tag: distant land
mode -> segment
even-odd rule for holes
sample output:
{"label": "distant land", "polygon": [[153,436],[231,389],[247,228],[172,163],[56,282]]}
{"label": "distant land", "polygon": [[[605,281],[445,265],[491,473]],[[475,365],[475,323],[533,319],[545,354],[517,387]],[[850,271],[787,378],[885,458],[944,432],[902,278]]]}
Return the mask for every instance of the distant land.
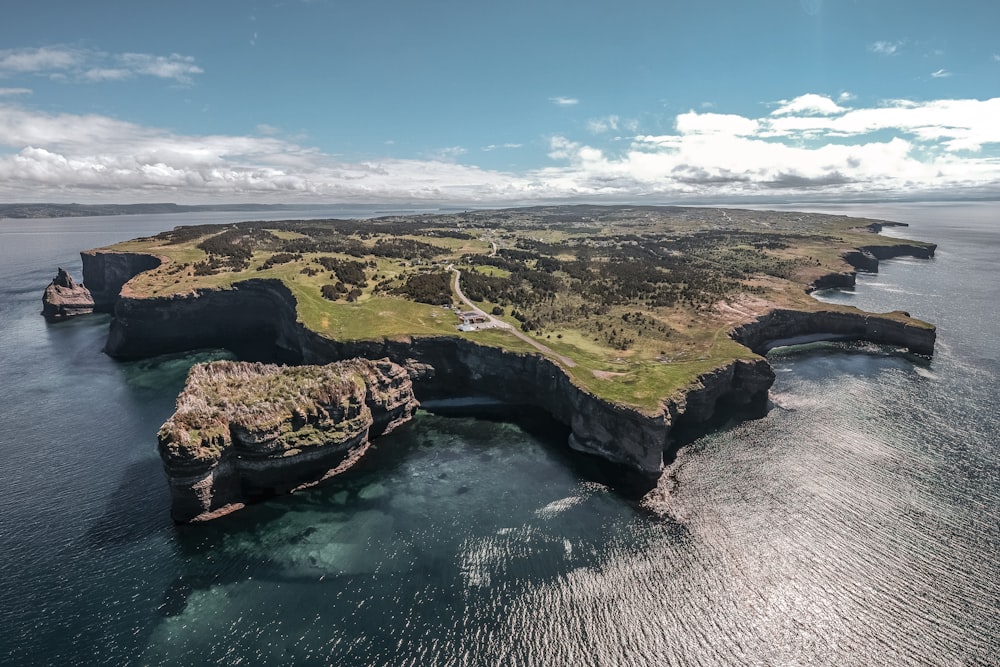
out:
{"label": "distant land", "polygon": [[0,204],[0,218],[18,218],[22,219],[41,218],[134,215],[203,212],[237,212],[307,210],[326,207],[318,204],[301,205],[279,204],[232,204],[186,205],[171,203],[107,204],[89,204],[17,203]]}

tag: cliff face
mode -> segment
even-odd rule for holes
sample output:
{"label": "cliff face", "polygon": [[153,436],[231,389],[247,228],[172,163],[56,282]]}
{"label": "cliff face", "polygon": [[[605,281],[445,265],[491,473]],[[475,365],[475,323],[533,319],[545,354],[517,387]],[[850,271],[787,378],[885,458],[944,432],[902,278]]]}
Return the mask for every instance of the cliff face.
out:
{"label": "cliff face", "polygon": [[652,416],[599,400],[574,385],[560,367],[539,355],[513,353],[456,338],[421,338],[375,343],[340,344],[303,332],[302,348],[307,360],[361,356],[369,357],[385,354],[391,358],[410,357],[435,368],[434,378],[423,381],[421,390],[436,395],[484,394],[512,404],[527,404],[539,407],[572,428],[570,446],[651,475],[658,473],[669,426],[660,415]]}
{"label": "cliff face", "polygon": [[[928,355],[932,354],[936,337],[936,329],[930,325],[861,312],[825,311],[808,312],[776,309],[734,330],[731,337],[758,354],[764,354],[774,347],[808,337],[818,339],[835,338],[849,340],[862,340],[904,347],[914,353]],[[897,314],[909,317],[906,313]]]}
{"label": "cliff face", "polygon": [[208,347],[221,347],[232,349],[243,356],[258,358],[274,358],[284,361],[300,362],[302,356],[297,349],[284,349],[283,343],[294,328],[296,318],[294,298],[280,281],[262,279],[240,282],[231,289],[211,289],[167,297],[141,298],[122,296],[117,299],[105,349],[110,356],[121,359],[137,359],[165,353]]}
{"label": "cliff face", "polygon": [[899,257],[913,257],[923,259],[928,259],[933,257],[937,247],[936,244],[921,244],[899,243],[891,245],[879,245],[863,246],[858,250],[873,257],[877,260],[884,260]]}
{"label": "cliff face", "polygon": [[96,310],[103,311],[111,311],[123,286],[133,277],[145,271],[158,267],[162,260],[152,255],[139,253],[121,253],[96,250],[81,251],[83,267],[83,280],[93,296]]}
{"label": "cliff face", "polygon": [[46,288],[43,295],[43,308],[42,315],[50,322],[60,321],[76,316],[90,313],[94,311],[95,303],[90,291],[84,285],[75,283],[71,276],[63,269],[59,268],[56,276]]}
{"label": "cliff face", "polygon": [[[864,246],[843,253],[841,257],[845,262],[858,271],[877,273],[879,269],[879,261],[883,260],[906,256],[924,259],[932,258],[937,246],[933,244],[917,244],[901,243],[892,245],[880,246]],[[856,271],[843,271],[824,275],[814,281],[807,291],[811,292],[820,289],[845,288],[853,288],[856,283]],[[878,231],[884,225],[876,225]]]}
{"label": "cliff face", "polygon": [[179,522],[202,521],[226,514],[254,499],[288,492],[346,470],[367,450],[371,438],[388,432],[409,420],[418,408],[408,371],[386,359],[375,361],[357,359],[324,366],[285,367],[247,362],[217,362],[193,367],[174,414],[159,430],[159,452],[169,479],[172,498],[172,517]]}

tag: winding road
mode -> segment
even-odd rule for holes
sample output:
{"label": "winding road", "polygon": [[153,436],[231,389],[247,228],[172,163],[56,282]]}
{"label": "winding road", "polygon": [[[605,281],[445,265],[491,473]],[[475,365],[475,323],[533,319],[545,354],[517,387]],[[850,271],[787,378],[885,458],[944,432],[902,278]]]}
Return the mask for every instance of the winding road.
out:
{"label": "winding road", "polygon": [[446,267],[455,274],[454,291],[462,302],[472,311],[485,318],[489,327],[494,328],[505,329],[518,338],[528,343],[549,357],[556,359],[566,367],[571,368],[578,364],[570,358],[557,353],[547,346],[530,337],[510,324],[499,319],[485,312],[468,299],[462,291],[460,282],[461,272],[451,264]]}

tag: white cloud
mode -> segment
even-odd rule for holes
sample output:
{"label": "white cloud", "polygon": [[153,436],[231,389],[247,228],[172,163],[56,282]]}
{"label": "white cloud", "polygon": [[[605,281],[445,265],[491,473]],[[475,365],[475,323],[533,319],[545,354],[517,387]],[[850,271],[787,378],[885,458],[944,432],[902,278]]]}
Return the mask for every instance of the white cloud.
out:
{"label": "white cloud", "polygon": [[92,68],[82,72],[82,78],[92,82],[109,81],[116,81],[131,78],[132,74],[130,71],[120,68]]}
{"label": "white cloud", "polygon": [[681,134],[710,134],[751,135],[757,132],[760,124],[755,120],[732,114],[704,113],[690,112],[677,116],[676,123],[677,131]]}
{"label": "white cloud", "polygon": [[28,88],[4,88],[0,87],[0,97],[7,96],[28,95],[32,94],[32,90]]}
{"label": "white cloud", "polygon": [[126,53],[115,57],[127,69],[137,75],[144,75],[173,80],[182,83],[190,83],[192,75],[200,74],[204,71],[195,64],[195,58],[174,53],[167,56],[157,56],[139,53]]}
{"label": "white cloud", "polygon": [[834,115],[843,113],[847,110],[840,106],[827,96],[809,93],[802,95],[791,100],[782,100],[777,103],[782,106],[772,111],[771,116],[779,116],[796,114],[815,115]]}
{"label": "white cloud", "polygon": [[906,193],[974,187],[1000,192],[1000,158],[959,156],[962,151],[980,151],[986,146],[1000,147],[1000,128],[992,119],[1000,116],[1000,97],[989,100],[890,101],[878,108],[846,110],[836,117],[808,115],[810,105],[800,105],[805,114],[756,119],[730,115],[689,113],[678,116],[677,135],[638,136],[624,154],[609,157],[583,144],[559,137],[549,156],[567,162],[563,168],[545,170],[546,176],[577,193],[626,196],[630,193],[668,192],[675,196],[758,195],[762,193],[827,193],[852,194]]}
{"label": "white cloud", "polygon": [[769,119],[761,135],[767,137],[853,137],[885,131],[909,135],[921,142],[938,142],[937,147],[947,150],[979,150],[983,144],[1000,142],[1000,126],[993,119],[1000,117],[1000,97],[987,100],[940,100],[918,103],[905,100],[891,100],[876,108],[853,109],[836,118],[803,116],[793,116]]}
{"label": "white cloud", "polygon": [[432,159],[448,161],[453,161],[463,154],[467,153],[467,149],[461,146],[452,146],[439,149],[431,154]]}
{"label": "white cloud", "polygon": [[903,45],[903,41],[877,41],[869,45],[869,50],[875,53],[883,55],[896,55]]}
{"label": "white cloud", "polygon": [[[0,200],[23,199],[26,191],[38,200],[71,196],[77,201],[148,201],[153,200],[192,201],[241,199],[288,201],[319,198],[328,201],[432,200],[491,201],[510,200],[532,190],[531,183],[524,177],[455,164],[441,159],[419,160],[390,159],[347,164],[319,151],[278,138],[217,135],[189,136],[96,115],[46,114],[0,104],[0,146],[12,147],[15,152],[0,155]],[[458,146],[443,151],[452,157],[465,150]]]}
{"label": "white cloud", "polygon": [[71,69],[80,65],[86,59],[83,51],[66,47],[42,47],[38,48],[14,49],[0,50],[0,75],[9,75],[13,73],[26,73],[47,72]]}
{"label": "white cloud", "polygon": [[952,76],[951,72],[942,68],[936,71],[931,73],[930,76],[934,78],[946,78]]}
{"label": "white cloud", "polygon": [[856,99],[856,95],[848,91],[842,91],[838,97],[838,101],[842,103],[852,101]]}
{"label": "white cloud", "polygon": [[515,149],[523,147],[523,144],[519,143],[508,142],[501,144],[492,144],[482,147],[481,150],[487,152],[493,151],[499,149]]}
{"label": "white cloud", "polygon": [[573,98],[560,96],[550,97],[549,101],[558,106],[571,106],[576,105],[580,102],[577,98]]}
{"label": "white cloud", "polygon": [[587,128],[593,134],[602,134],[611,131],[616,131],[623,130],[629,132],[635,132],[638,128],[638,121],[634,119],[625,119],[613,114],[602,118],[592,119],[587,122]]}
{"label": "white cloud", "polygon": [[57,80],[72,80],[88,82],[119,81],[144,76],[170,80],[180,84],[190,84],[194,75],[203,73],[203,69],[196,64],[193,57],[174,53],[166,56],[138,53],[110,54],[95,50],[61,46],[53,46],[31,49],[13,49],[0,51],[0,77],[9,77],[21,74],[45,75]]}
{"label": "white cloud", "polygon": [[[489,170],[453,161],[467,150],[459,145],[445,148],[422,160],[387,159],[346,162],[263,125],[252,135],[184,135],[99,115],[51,114],[0,102],[0,200],[51,199],[85,201],[438,201],[508,203],[560,198],[633,200],[642,197],[720,199],[728,197],[894,196],[935,191],[953,193],[967,189],[1000,194],[1000,99],[888,100],[875,107],[842,108],[839,114],[815,115],[814,108],[830,108],[831,98],[803,95],[785,103],[786,113],[756,117],[693,111],[677,115],[674,133],[636,136],[624,143],[596,134],[586,141],[560,134],[549,138],[548,165],[519,173]],[[520,147],[515,143],[485,145],[483,151]]]}
{"label": "white cloud", "polygon": [[993,62],[1000,62],[1000,54],[993,54],[991,59],[992,59]]}

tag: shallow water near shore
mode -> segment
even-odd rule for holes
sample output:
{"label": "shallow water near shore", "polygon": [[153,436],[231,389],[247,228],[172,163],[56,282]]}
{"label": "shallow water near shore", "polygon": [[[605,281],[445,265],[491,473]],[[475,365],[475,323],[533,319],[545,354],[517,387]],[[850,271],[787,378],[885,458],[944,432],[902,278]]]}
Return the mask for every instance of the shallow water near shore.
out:
{"label": "shallow water near shore", "polygon": [[564,430],[537,418],[513,422],[421,412],[413,424],[379,441],[367,461],[341,478],[303,493],[260,504],[207,526],[174,527],[169,520],[169,497],[155,449],[155,431],[169,415],[190,364],[225,353],[207,352],[121,364],[100,353],[109,317],[95,316],[50,326],[39,316],[41,291],[61,264],[79,279],[79,250],[184,224],[184,215],[0,222],[0,488],[7,494],[0,508],[0,664],[228,664],[477,665],[818,664],[992,664],[1000,650],[1000,351],[996,346],[1000,322],[1000,204],[842,206],[836,211],[913,223],[887,234],[939,243],[936,259],[884,261],[880,274],[862,275],[855,292],[824,292],[819,298],[877,311],[902,309],[939,325],[937,354],[927,360],[860,343],[811,343],[770,352],[777,377],[768,416],[712,432],[682,450],[673,466],[668,518],[657,518],[593,479],[587,465],[563,447]]}

